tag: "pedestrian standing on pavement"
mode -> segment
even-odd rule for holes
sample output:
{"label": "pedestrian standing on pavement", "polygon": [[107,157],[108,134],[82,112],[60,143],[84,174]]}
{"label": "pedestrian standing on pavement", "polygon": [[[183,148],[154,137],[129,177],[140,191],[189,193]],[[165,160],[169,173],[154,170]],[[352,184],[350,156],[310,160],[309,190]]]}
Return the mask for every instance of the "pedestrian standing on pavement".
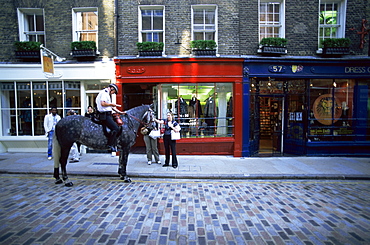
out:
{"label": "pedestrian standing on pavement", "polygon": [[165,150],[165,163],[162,167],[167,167],[169,166],[170,158],[170,153],[172,153],[172,165],[173,169],[178,167],[178,163],[176,155],[176,140],[172,140],[171,137],[171,131],[179,132],[181,129],[180,125],[174,120],[174,116],[171,112],[167,112],[167,119],[165,120],[160,120],[154,119],[155,122],[159,123],[164,125],[165,131],[163,137],[164,144]]}
{"label": "pedestrian standing on pavement", "polygon": [[50,114],[45,115],[44,120],[44,127],[45,133],[48,139],[48,160],[51,160],[53,156],[52,155],[52,144],[55,126],[61,118],[57,113],[57,109],[56,107],[52,107],[50,113]]}
{"label": "pedestrian standing on pavement", "polygon": [[147,126],[141,128],[141,132],[143,135],[144,140],[146,148],[147,160],[147,164],[150,165],[152,164],[152,156],[154,155],[155,162],[158,164],[161,164],[161,162],[159,158],[159,155],[157,143],[157,138],[153,138],[149,135],[152,130],[157,130],[157,123],[155,122],[153,122]]}
{"label": "pedestrian standing on pavement", "polygon": [[112,110],[120,114],[126,114],[115,108],[120,105],[112,103],[111,94],[118,94],[118,88],[116,84],[110,84],[108,87],[100,91],[96,99],[97,108],[97,112],[99,116],[101,123],[111,130],[108,139],[108,146],[113,153],[117,151],[116,147],[117,141],[117,135],[119,131],[119,127],[117,125],[114,121],[112,115]]}

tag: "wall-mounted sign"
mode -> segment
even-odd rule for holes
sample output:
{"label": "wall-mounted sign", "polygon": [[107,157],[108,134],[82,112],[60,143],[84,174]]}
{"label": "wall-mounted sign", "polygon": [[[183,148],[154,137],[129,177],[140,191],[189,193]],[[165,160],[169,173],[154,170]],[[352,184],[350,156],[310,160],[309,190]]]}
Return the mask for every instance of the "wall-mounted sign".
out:
{"label": "wall-mounted sign", "polygon": [[127,72],[131,74],[141,74],[145,72],[145,68],[141,66],[131,66],[127,68]]}
{"label": "wall-mounted sign", "polygon": [[275,73],[284,73],[286,69],[287,68],[283,65],[270,65],[268,69],[270,71],[268,72]]}
{"label": "wall-mounted sign", "polygon": [[313,112],[315,117],[321,124],[326,125],[331,125],[337,121],[341,117],[342,113],[341,102],[335,97],[334,97],[330,94],[326,94],[319,96],[315,101],[313,105]]}

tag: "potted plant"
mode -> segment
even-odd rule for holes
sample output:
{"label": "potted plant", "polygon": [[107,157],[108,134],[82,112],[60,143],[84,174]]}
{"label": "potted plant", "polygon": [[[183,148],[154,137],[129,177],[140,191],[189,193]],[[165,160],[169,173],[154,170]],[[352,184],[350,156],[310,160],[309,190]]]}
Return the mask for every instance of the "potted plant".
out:
{"label": "potted plant", "polygon": [[162,42],[137,42],[136,45],[138,49],[139,53],[139,56],[162,56],[163,49],[164,47],[164,43]]}
{"label": "potted plant", "polygon": [[192,42],[191,40],[190,46],[192,49],[192,53],[195,55],[204,55],[209,56],[209,55],[213,56],[216,55],[216,49],[217,45],[215,41],[213,40],[193,40]]}
{"label": "potted plant", "polygon": [[323,40],[322,39],[321,45],[322,43],[323,51],[323,55],[338,55],[349,54],[349,47],[351,42],[349,38],[328,38]]}
{"label": "potted plant", "polygon": [[268,38],[263,38],[260,42],[260,44],[258,52],[265,54],[281,54],[279,55],[285,54],[287,53],[287,49],[286,47],[287,43],[287,39],[283,38],[275,37],[266,37]]}
{"label": "potted plant", "polygon": [[14,43],[15,48],[15,52],[16,58],[27,59],[40,59],[40,48],[41,42],[29,41],[18,41]]}
{"label": "potted plant", "polygon": [[96,55],[96,49],[97,51],[96,42],[94,41],[76,41],[71,43],[71,47],[72,53],[70,54],[74,57],[78,58],[83,57],[81,58],[88,57],[95,57]]}

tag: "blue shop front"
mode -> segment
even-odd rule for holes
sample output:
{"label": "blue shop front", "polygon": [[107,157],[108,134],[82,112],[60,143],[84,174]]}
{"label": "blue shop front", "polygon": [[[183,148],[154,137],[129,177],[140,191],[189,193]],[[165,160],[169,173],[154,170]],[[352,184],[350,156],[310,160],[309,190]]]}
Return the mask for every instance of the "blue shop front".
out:
{"label": "blue shop front", "polygon": [[243,137],[242,156],[281,156],[296,155],[319,156],[336,156],[343,155],[370,156],[370,59],[366,57],[362,58],[303,58],[299,59],[276,57],[252,57],[245,60],[243,70],[244,74],[243,79]]}

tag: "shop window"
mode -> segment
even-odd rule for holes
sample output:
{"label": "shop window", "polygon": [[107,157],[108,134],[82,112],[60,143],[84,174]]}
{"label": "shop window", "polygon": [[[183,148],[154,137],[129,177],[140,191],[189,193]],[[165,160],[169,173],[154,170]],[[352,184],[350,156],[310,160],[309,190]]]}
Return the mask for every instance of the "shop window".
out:
{"label": "shop window", "polygon": [[73,41],[94,41],[98,44],[98,9],[96,8],[74,8],[73,11],[72,20],[73,24],[72,29],[73,27]]}
{"label": "shop window", "polygon": [[21,8],[19,9],[18,10],[18,15],[19,35],[20,41],[33,41],[40,42],[44,44],[45,42],[44,16],[43,9],[29,8],[25,9]]}
{"label": "shop window", "polygon": [[271,37],[285,37],[284,28],[284,1],[275,1],[273,2],[269,1],[261,0],[259,7],[259,21],[260,41],[264,38]]}
{"label": "shop window", "polygon": [[319,19],[319,47],[321,48],[321,44],[324,39],[329,38],[343,38],[345,35],[345,18],[346,0],[330,0],[326,1],[324,0],[320,0]]}
{"label": "shop window", "polygon": [[164,6],[140,6],[140,12],[139,10],[140,15],[139,22],[139,34],[140,32],[139,41],[142,42],[163,42],[164,30]]}
{"label": "shop window", "polygon": [[354,120],[353,115],[354,106],[353,101],[354,81],[347,79],[314,79],[310,81],[310,100],[309,123],[309,141],[338,141],[353,140],[354,133],[353,124]]}
{"label": "shop window", "polygon": [[22,82],[2,83],[0,84],[1,102],[1,108],[2,136],[18,136],[27,135],[31,136],[44,135],[43,121],[46,114],[51,107],[57,107],[59,115],[64,116],[69,109],[73,109],[80,113],[80,82],[31,82]]}
{"label": "shop window", "polygon": [[165,119],[167,112],[172,112],[182,127],[181,133],[183,138],[210,137],[233,137],[233,112],[232,87],[232,83],[209,83],[195,84],[191,84],[165,84],[158,86],[158,97],[160,100],[156,102],[160,111],[158,113],[159,117]]}
{"label": "shop window", "polygon": [[192,40],[213,40],[217,42],[217,29],[216,31],[217,23],[217,6],[213,5],[196,5],[192,6],[192,36],[193,34]]}

